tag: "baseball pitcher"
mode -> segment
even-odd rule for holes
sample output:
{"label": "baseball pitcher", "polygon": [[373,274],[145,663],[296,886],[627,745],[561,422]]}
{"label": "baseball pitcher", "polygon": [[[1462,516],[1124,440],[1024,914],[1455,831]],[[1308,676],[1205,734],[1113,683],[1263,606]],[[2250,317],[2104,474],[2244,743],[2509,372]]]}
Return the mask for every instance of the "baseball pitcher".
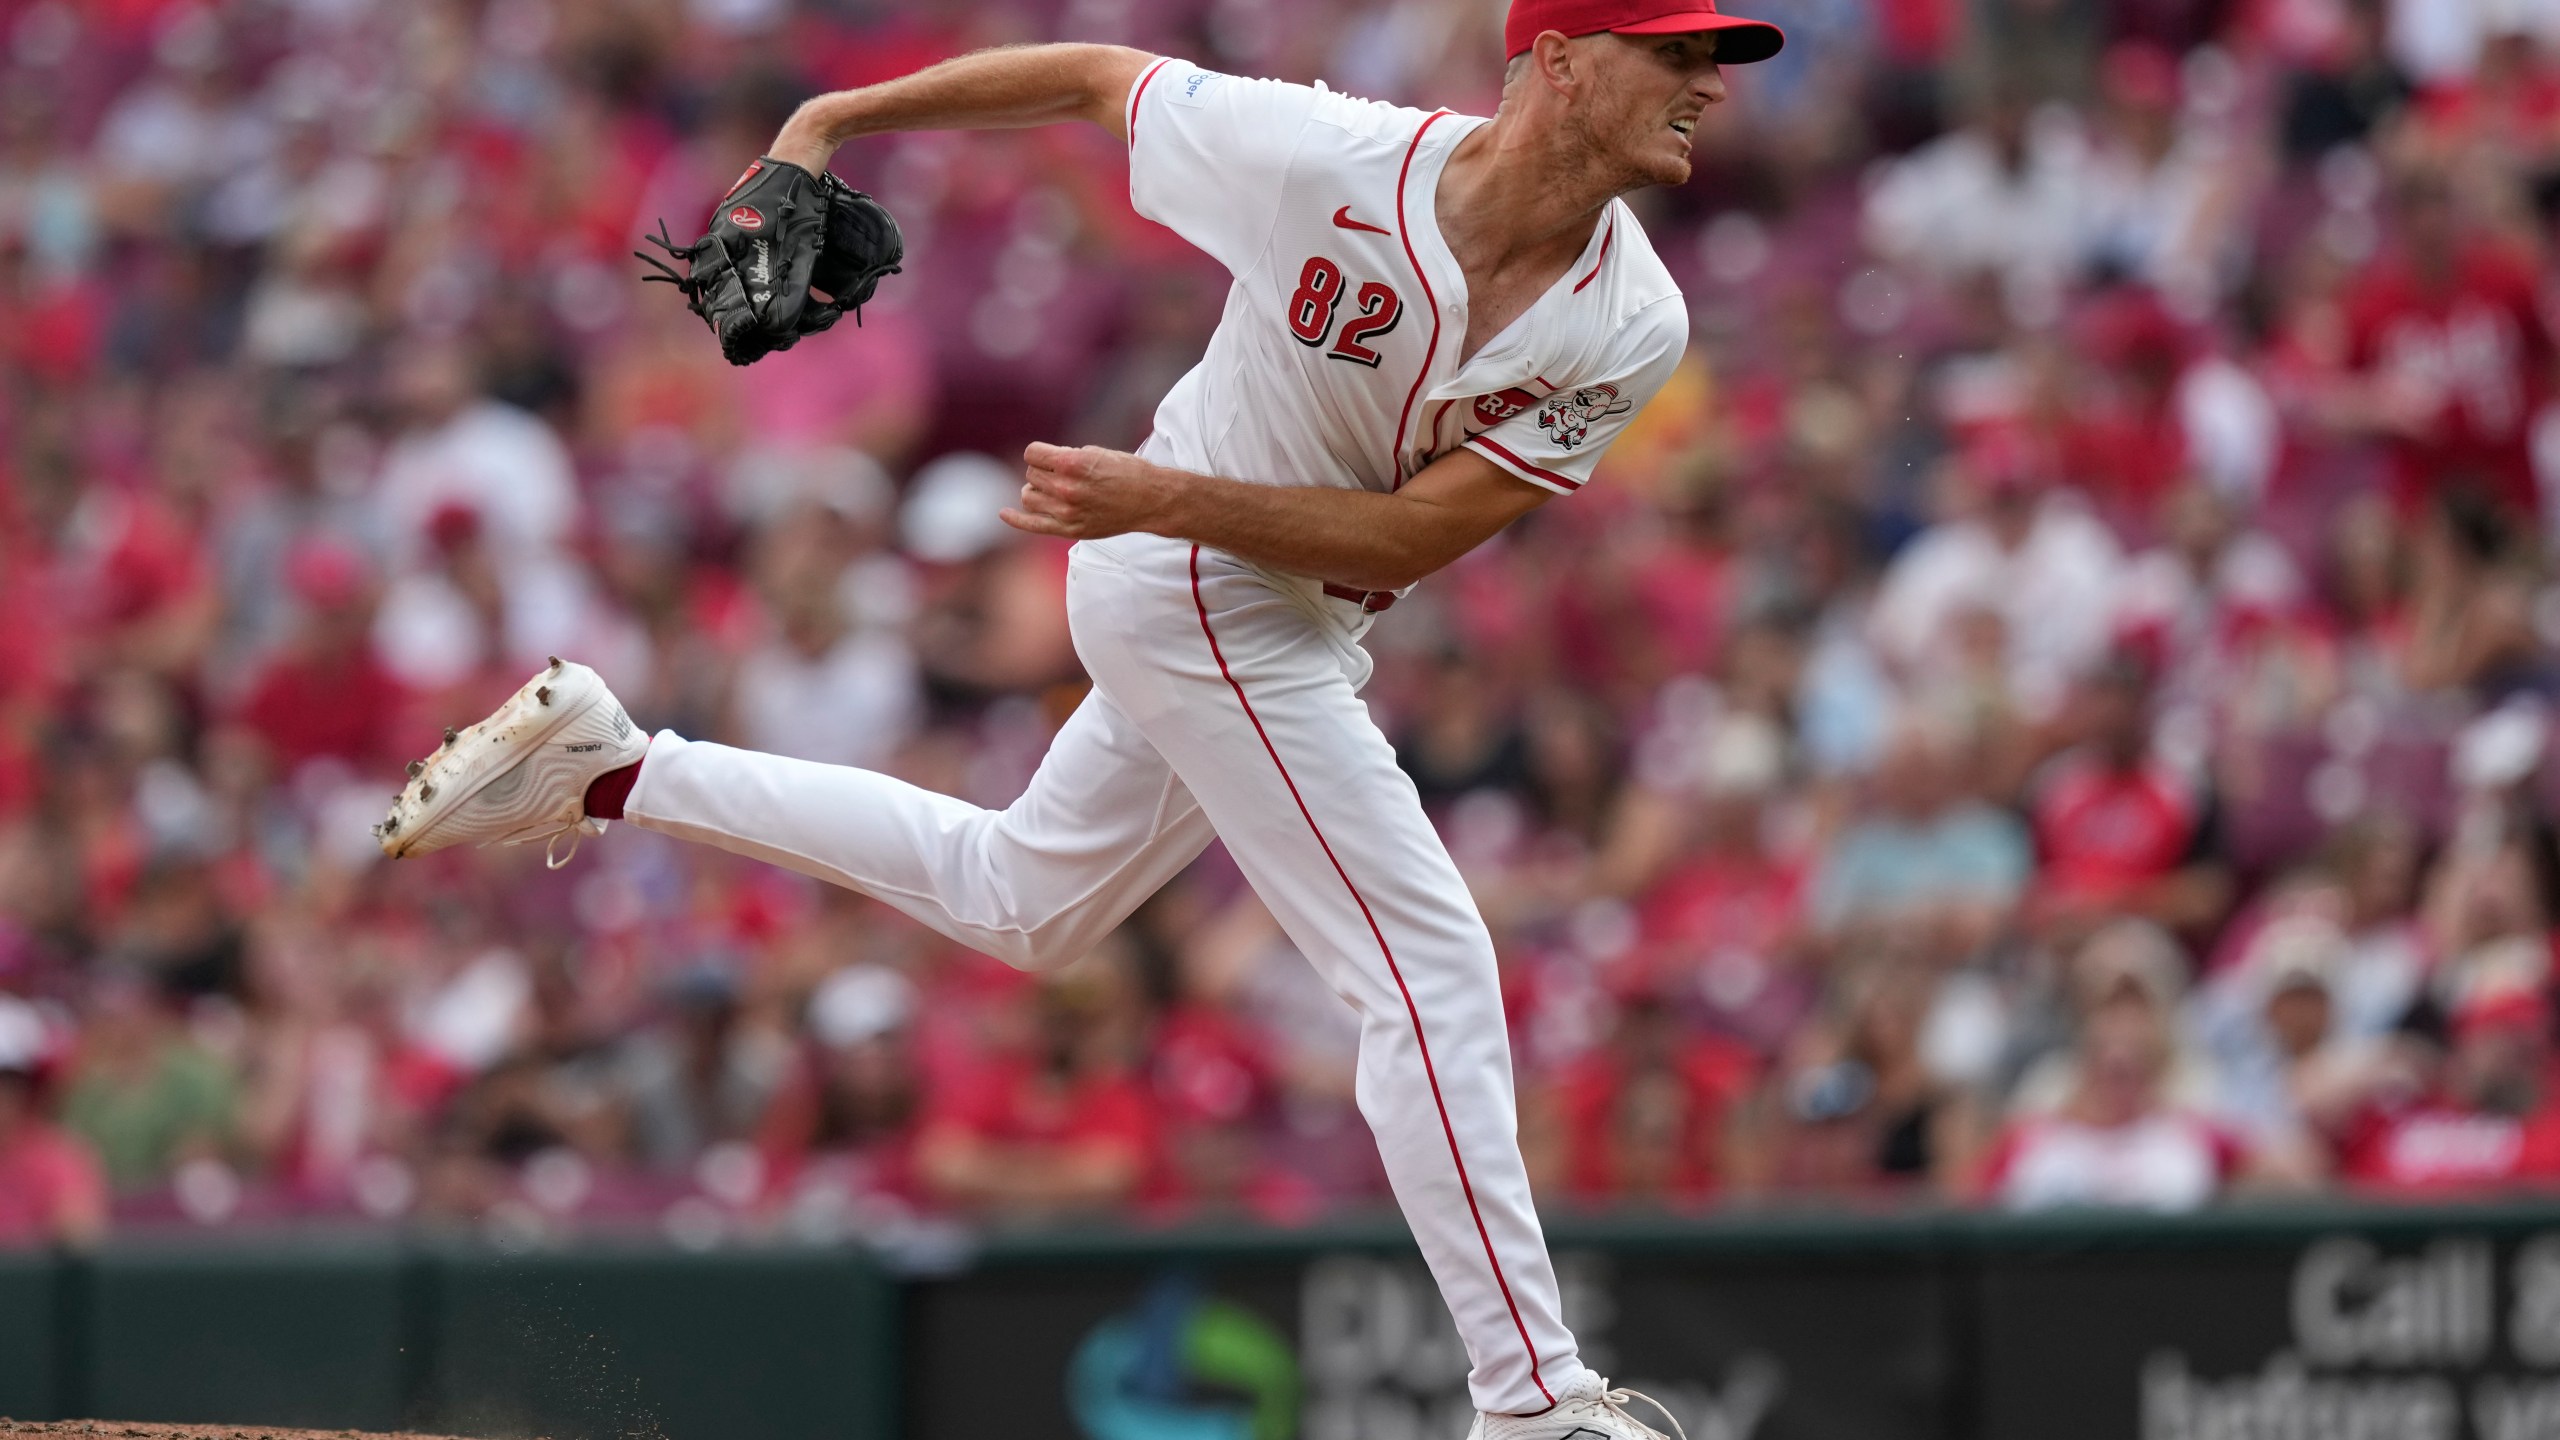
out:
{"label": "baseball pitcher", "polygon": [[712,228],[664,269],[739,364],[827,328],[899,263],[895,223],[825,170],[843,140],[884,131],[1092,122],[1127,140],[1132,204],[1222,262],[1234,280],[1204,358],[1165,396],[1140,454],[1033,444],[1011,525],[1075,541],[1067,587],[1074,643],[1094,685],[1018,802],[993,812],[876,774],[638,732],[592,670],[556,660],[508,703],[419,762],[378,837],[395,857],[466,844],[577,840],[616,818],[859,889],[964,944],[1033,971],[1070,964],[1219,836],[1290,936],[1362,1019],[1357,1093],[1394,1188],[1468,1349],[1478,1440],[1655,1436],[1576,1355],[1516,1141],[1515,1101],[1494,950],[1467,888],[1361,699],[1364,631],[1405,591],[1527,512],[1590,481],[1601,455],[1675,368],[1687,340],[1685,304],[1621,195],[1688,178],[1693,127],[1725,94],[1718,67],[1776,54],[1781,33],[1698,0],[1513,0],[1502,101],[1492,119],[1408,109],[1101,45],[1026,46],[973,54],[882,85],[809,100],[715,211]]}

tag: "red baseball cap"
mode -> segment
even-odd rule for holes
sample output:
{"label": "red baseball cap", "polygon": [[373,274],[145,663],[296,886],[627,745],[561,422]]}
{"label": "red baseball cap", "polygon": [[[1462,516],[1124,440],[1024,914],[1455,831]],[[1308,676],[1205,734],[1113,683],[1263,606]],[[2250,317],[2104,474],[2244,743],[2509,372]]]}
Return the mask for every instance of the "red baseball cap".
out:
{"label": "red baseball cap", "polygon": [[1512,0],[1505,26],[1505,57],[1516,57],[1529,49],[1538,35],[1552,29],[1572,38],[1601,32],[1644,35],[1718,31],[1715,59],[1720,64],[1752,63],[1773,57],[1784,46],[1783,32],[1769,22],[1719,14],[1713,0]]}

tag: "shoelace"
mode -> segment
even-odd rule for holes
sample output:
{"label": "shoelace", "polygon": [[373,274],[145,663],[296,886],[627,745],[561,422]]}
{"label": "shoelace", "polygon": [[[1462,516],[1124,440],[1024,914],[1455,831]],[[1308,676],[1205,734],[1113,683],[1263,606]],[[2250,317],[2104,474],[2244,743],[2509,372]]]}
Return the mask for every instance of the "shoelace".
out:
{"label": "shoelace", "polygon": [[[545,843],[545,868],[552,870],[560,869],[574,859],[586,832],[581,824],[554,833]],[[568,836],[571,842],[566,854],[556,854],[557,841],[564,835]]]}
{"label": "shoelace", "polygon": [[[1622,1387],[1611,1387],[1604,1379],[1602,1392],[1597,1402],[1631,1422],[1643,1426],[1625,1408],[1631,1400],[1640,1400],[1656,1409],[1672,1427],[1676,1440],[1686,1440],[1685,1431],[1678,1419],[1665,1405],[1647,1394]],[[1648,1433],[1659,1434],[1644,1426]]]}
{"label": "shoelace", "polygon": [[[508,845],[529,844],[538,839],[545,842],[544,858],[547,869],[558,870],[573,860],[585,836],[591,833],[600,833],[602,822],[594,822],[583,817],[547,835],[531,835],[503,842]],[[565,836],[571,841],[566,853],[558,853],[558,843]]]}

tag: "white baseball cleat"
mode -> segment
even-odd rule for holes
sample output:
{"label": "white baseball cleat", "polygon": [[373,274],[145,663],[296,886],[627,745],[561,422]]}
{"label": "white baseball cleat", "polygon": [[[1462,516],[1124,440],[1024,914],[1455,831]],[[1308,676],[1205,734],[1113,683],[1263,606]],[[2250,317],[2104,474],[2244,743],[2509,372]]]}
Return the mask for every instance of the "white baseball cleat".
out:
{"label": "white baseball cleat", "polygon": [[[552,657],[548,665],[486,719],[458,732],[448,727],[437,751],[409,766],[409,781],[374,834],[386,855],[397,858],[463,845],[546,843],[546,861],[553,869],[568,862],[584,835],[603,833],[607,822],[584,815],[586,789],[599,776],[642,759],[647,740],[593,669]],[[551,849],[563,835],[571,839],[568,853],[554,856]]]}
{"label": "white baseball cleat", "polygon": [[1551,1409],[1533,1416],[1478,1414],[1468,1440],[1672,1440],[1637,1419],[1623,1407],[1638,1399],[1658,1410],[1680,1440],[1687,1440],[1678,1421],[1666,1407],[1639,1392],[1611,1388],[1606,1380],[1588,1373],[1565,1389]]}

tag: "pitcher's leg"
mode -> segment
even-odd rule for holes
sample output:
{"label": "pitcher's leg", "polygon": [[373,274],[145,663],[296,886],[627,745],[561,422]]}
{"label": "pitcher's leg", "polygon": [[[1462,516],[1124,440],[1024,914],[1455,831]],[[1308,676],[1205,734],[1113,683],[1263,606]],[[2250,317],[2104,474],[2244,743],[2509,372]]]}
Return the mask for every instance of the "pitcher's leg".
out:
{"label": "pitcher's leg", "polygon": [[[1520,1156],[1507,1036],[1493,948],[1466,886],[1327,641],[1312,622],[1248,576],[1221,569],[1206,577],[1188,625],[1189,653],[1176,653],[1177,632],[1147,629],[1142,638],[1182,703],[1133,713],[1199,800],[1247,877],[1300,947],[1363,1016],[1357,1093],[1396,1193],[1470,1352],[1473,1400],[1485,1412],[1537,1412],[1582,1375]],[[1109,645],[1088,648],[1098,676],[1113,670]]]}
{"label": "pitcher's leg", "polygon": [[1097,692],[1061,728],[1024,795],[1006,810],[992,811],[867,770],[809,762],[659,734],[653,741],[625,808],[626,819],[644,828],[758,859],[870,894],[957,941],[1024,969],[1049,969],[1080,957],[1204,848],[1213,832],[1187,789],[1139,731]]}

